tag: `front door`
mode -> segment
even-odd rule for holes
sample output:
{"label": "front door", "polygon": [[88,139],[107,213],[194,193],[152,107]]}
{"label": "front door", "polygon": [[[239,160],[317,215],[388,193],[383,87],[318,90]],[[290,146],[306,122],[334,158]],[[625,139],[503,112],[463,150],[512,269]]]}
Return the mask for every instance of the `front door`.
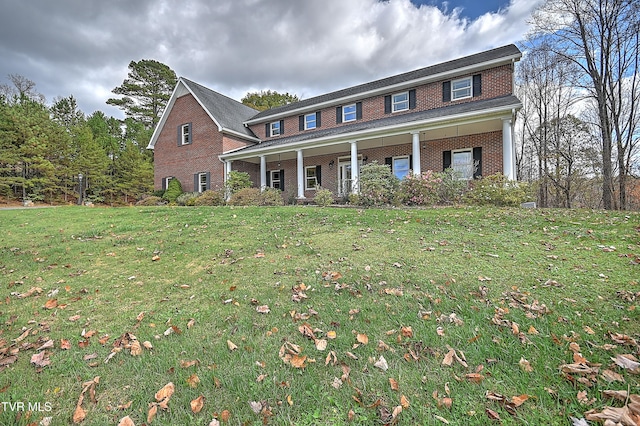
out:
{"label": "front door", "polygon": [[[353,177],[352,172],[351,162],[350,158],[344,157],[346,158],[340,158],[338,162],[338,196],[346,196],[352,192]],[[358,167],[362,167],[362,160],[361,156],[358,156]]]}

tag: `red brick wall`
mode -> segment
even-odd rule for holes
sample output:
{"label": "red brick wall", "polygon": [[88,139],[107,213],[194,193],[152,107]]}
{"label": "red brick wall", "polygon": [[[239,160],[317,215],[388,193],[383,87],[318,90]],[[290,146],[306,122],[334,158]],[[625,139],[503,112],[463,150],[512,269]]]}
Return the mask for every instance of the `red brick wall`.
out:
{"label": "red brick wall", "polygon": [[[220,133],[215,124],[190,93],[177,99],[164,125],[154,148],[154,185],[155,189],[162,189],[162,179],[172,175],[181,182],[183,191],[188,192],[194,191],[194,173],[209,172],[211,177],[210,187],[213,189],[222,187],[224,180],[224,165],[217,157],[223,150],[236,149],[247,145],[248,143],[238,138]],[[192,143],[188,145],[177,146],[178,126],[191,122]]]}
{"label": "red brick wall", "polygon": [[[493,98],[511,94],[513,89],[512,82],[512,65],[506,65],[482,71],[482,94],[477,97],[449,102],[442,102],[442,84],[444,80],[416,87],[416,109],[393,114],[402,114],[433,109],[457,103],[464,103]],[[390,115],[384,113],[384,94],[362,100],[363,118],[358,122],[364,122],[379,119]],[[344,125],[349,123],[336,124],[336,105],[328,108],[321,109],[321,129],[326,129]],[[299,113],[289,117],[284,118],[284,137],[306,132],[299,132]],[[249,126],[251,130],[260,138],[264,140],[274,139],[265,136],[265,122]],[[393,91],[385,95],[400,93]]]}

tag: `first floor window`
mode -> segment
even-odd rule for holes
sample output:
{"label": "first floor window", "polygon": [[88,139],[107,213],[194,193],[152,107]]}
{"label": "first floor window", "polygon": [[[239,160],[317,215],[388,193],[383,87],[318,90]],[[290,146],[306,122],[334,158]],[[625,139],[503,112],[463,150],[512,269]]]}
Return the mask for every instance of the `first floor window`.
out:
{"label": "first floor window", "polygon": [[451,166],[454,171],[458,174],[461,179],[469,180],[473,178],[474,172],[474,162],[473,157],[472,150],[460,150],[458,151],[452,151],[452,161]]}
{"label": "first floor window", "polygon": [[305,167],[305,190],[315,190],[318,183],[317,169],[316,166],[307,166],[309,167]]}
{"label": "first floor window", "polygon": [[162,183],[162,189],[165,190],[168,188],[169,184],[169,183],[174,177],[172,176],[167,177],[163,178]]}
{"label": "first floor window", "polygon": [[471,77],[461,79],[452,81],[451,86],[452,91],[451,98],[453,100],[457,100],[467,98],[472,96],[472,81]]}
{"label": "first floor window", "polygon": [[280,170],[273,170],[275,171],[270,171],[270,179],[271,187],[274,188],[278,189],[282,189],[282,174]]}
{"label": "first floor window", "polygon": [[399,157],[393,157],[392,166],[392,171],[395,176],[400,180],[409,174],[410,169],[411,165],[410,164],[410,156],[401,156]]}
{"label": "first floor window", "polygon": [[207,190],[208,188],[208,173],[199,173],[197,177],[197,180],[198,184],[196,190],[201,193]]}
{"label": "first floor window", "polygon": [[396,94],[392,96],[392,112],[404,111],[409,109],[409,92],[404,92],[402,93]]}

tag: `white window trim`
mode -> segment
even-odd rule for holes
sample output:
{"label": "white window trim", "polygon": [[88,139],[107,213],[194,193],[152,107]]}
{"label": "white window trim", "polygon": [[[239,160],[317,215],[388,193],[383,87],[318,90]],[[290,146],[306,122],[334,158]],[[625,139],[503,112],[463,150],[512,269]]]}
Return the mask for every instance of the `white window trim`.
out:
{"label": "white window trim", "polygon": [[[317,181],[316,166],[306,166],[305,169],[305,190],[316,190],[316,186],[318,185]],[[308,176],[308,170],[313,170],[313,177],[312,177],[315,182],[313,186],[311,187],[308,186],[309,180],[312,178]]]}
{"label": "white window trim", "polygon": [[473,149],[461,149],[457,150],[451,150],[451,168],[457,173],[459,173],[454,166],[455,164],[454,162],[455,154],[464,153],[469,153],[471,157],[471,163],[466,167],[470,167],[470,176],[468,177],[461,173],[458,179],[461,180],[469,180],[473,179],[474,170],[475,166],[475,162],[473,158]]}
{"label": "white window trim", "polygon": [[[392,95],[391,100],[392,98],[392,113],[405,111],[409,110],[409,92],[407,91],[405,92],[397,93]],[[399,102],[394,99],[398,96],[403,96],[401,95],[406,95],[406,100],[400,101]],[[396,108],[401,104],[406,104],[406,108]]]}
{"label": "white window trim", "polygon": [[[277,122],[271,122],[270,125],[270,135],[271,137],[278,136],[281,134],[280,123],[280,121],[275,121]],[[277,129],[277,134],[276,132]]]}
{"label": "white window trim", "polygon": [[405,155],[401,156],[398,156],[392,157],[392,172],[394,175],[395,177],[395,160],[404,159],[406,159],[409,165],[409,169],[407,169],[407,176],[411,171],[411,159],[409,155]]}
{"label": "white window trim", "polygon": [[[317,127],[317,113],[312,113],[304,115],[304,130],[309,130],[318,128]],[[310,117],[313,116],[313,120],[312,120],[308,121],[306,117]],[[313,127],[310,127],[309,124],[310,121],[313,123]]]}
{"label": "white window trim", "polygon": [[[356,121],[357,119],[357,107],[356,103],[352,103],[354,104],[350,104],[343,106],[342,111],[342,123]],[[353,112],[346,112],[346,109],[350,107],[353,107]],[[349,115],[353,114],[353,118],[351,119],[347,119],[346,116],[348,113]]]}
{"label": "white window trim", "polygon": [[165,191],[168,188],[169,184],[170,181],[176,177],[173,176],[168,176],[163,178],[164,183],[163,187],[164,185]]}
{"label": "white window trim", "polygon": [[[205,191],[206,191],[207,183],[207,173],[205,172],[203,172],[198,174],[198,192],[201,193]],[[202,180],[204,176],[204,183]]]}
{"label": "white window trim", "polygon": [[[473,95],[473,86],[472,77],[467,77],[451,81],[451,100],[459,100],[471,98]],[[467,80],[468,84],[468,87],[466,86],[462,89],[454,89],[456,83],[462,82]],[[456,97],[455,92],[465,90],[468,88],[469,91],[468,95]]]}
{"label": "white window trim", "polygon": [[[191,134],[189,130],[190,126],[188,123],[186,124],[181,125],[181,145],[187,145],[191,143]],[[185,132],[186,129],[186,134]]]}
{"label": "white window trim", "polygon": [[[277,189],[279,189],[282,187],[281,182],[280,170],[271,170],[270,172],[269,170],[270,176],[270,187],[275,189],[274,182],[278,182],[279,186]],[[277,173],[279,174],[278,179],[274,179],[274,174]]]}

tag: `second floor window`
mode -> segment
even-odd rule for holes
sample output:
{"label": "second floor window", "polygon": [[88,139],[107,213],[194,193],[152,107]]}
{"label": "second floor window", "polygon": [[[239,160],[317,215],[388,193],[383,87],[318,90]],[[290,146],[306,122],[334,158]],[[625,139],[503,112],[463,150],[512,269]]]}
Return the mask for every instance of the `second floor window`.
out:
{"label": "second floor window", "polygon": [[467,98],[472,96],[472,81],[470,77],[466,78],[452,81],[451,86],[451,99],[455,100]]}
{"label": "second floor window", "polygon": [[178,141],[179,145],[186,145],[190,144],[192,139],[191,136],[191,123],[187,123],[189,124],[184,124],[179,127],[179,137]]}
{"label": "second floor window", "polygon": [[312,113],[310,114],[306,114],[304,117],[304,130],[306,130],[315,129],[317,126],[317,122],[316,113]]}
{"label": "second floor window", "polygon": [[276,122],[274,122],[270,123],[270,136],[277,136],[281,134],[281,129],[280,124],[282,124],[278,121]]}
{"label": "second floor window", "polygon": [[347,105],[342,108],[342,122],[344,122],[355,121],[357,117],[356,110],[356,104],[349,104],[351,105]]}
{"label": "second floor window", "polygon": [[404,93],[399,93],[392,96],[392,112],[404,111],[409,109],[409,92],[402,92]]}

